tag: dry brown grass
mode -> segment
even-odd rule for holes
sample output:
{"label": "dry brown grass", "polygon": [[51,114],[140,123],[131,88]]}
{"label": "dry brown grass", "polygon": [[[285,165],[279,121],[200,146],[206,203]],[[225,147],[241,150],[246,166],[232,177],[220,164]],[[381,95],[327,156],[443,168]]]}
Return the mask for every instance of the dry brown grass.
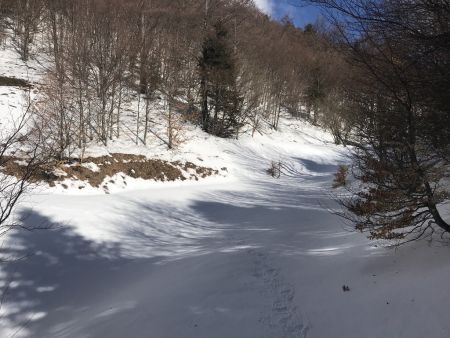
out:
{"label": "dry brown grass", "polygon": [[[157,159],[148,159],[144,156],[140,155],[122,154],[116,153],[109,156],[93,157],[85,158],[83,163],[93,163],[98,166],[99,170],[94,171],[82,165],[78,159],[71,159],[64,161],[52,161],[44,166],[39,167],[30,180],[34,183],[44,182],[54,187],[56,182],[60,182],[68,178],[83,181],[87,181],[91,186],[100,187],[104,182],[107,177],[111,177],[119,173],[123,173],[131,177],[157,181],[169,181],[193,179],[197,180],[208,176],[217,175],[219,172],[210,168],[198,166],[190,162],[170,162]],[[20,159],[13,157],[9,157],[4,159],[1,170],[5,174],[18,177],[26,169],[21,164]]]}

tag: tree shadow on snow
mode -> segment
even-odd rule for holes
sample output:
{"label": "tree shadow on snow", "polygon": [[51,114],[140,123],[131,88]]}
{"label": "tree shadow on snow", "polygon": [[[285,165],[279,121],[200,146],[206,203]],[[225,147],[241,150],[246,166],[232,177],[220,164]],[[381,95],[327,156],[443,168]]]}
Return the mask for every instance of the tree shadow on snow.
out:
{"label": "tree shadow on snow", "polygon": [[[142,265],[152,265],[152,260],[143,261],[138,259],[123,258],[119,244],[104,245],[92,242],[77,234],[68,226],[61,224],[54,224],[51,220],[35,211],[28,210],[22,214],[22,221],[24,226],[32,228],[39,224],[52,224],[51,230],[29,231],[15,231],[1,250],[2,257],[8,256],[11,262],[2,264],[0,281],[3,286],[3,309],[0,321],[6,321],[17,329],[15,337],[20,337],[22,333],[29,332],[34,337],[65,337],[65,331],[73,320],[82,316],[87,309],[82,299],[101,299],[110,292],[116,291],[133,276],[127,275],[127,270],[138,271]],[[51,319],[47,320],[47,314],[51,314]]]}
{"label": "tree shadow on snow", "polygon": [[[180,270],[186,262],[204,263],[200,257],[234,256],[241,251],[263,247],[279,255],[310,254],[322,241],[327,242],[331,236],[339,237],[342,230],[337,224],[337,217],[330,214],[324,204],[330,201],[327,189],[334,166],[319,166],[303,162],[309,169],[328,174],[328,176],[306,177],[300,183],[297,177],[285,177],[278,180],[271,178],[251,181],[252,189],[240,191],[229,191],[208,193],[192,201],[188,207],[172,208],[168,205],[133,200],[127,201],[127,208],[116,212],[122,217],[110,228],[117,229],[114,243],[103,244],[92,241],[75,232],[71,227],[63,224],[54,224],[53,229],[33,232],[19,231],[12,233],[8,245],[1,249],[2,256],[26,258],[2,265],[0,278],[5,290],[3,321],[34,337],[97,337],[108,332],[120,337],[132,332],[145,336],[141,328],[135,326],[132,330],[124,324],[133,323],[135,315],[147,312],[146,303],[138,297],[148,285],[138,285],[139,292],[121,295],[124,286],[152,278],[152,272],[169,262],[178,261]],[[39,224],[51,224],[52,220],[33,210],[23,212],[22,222],[25,227],[32,228]],[[326,233],[316,229],[319,221],[335,227]],[[194,304],[201,295],[187,290],[186,298]],[[151,326],[152,321],[142,320],[135,325]],[[297,238],[286,243],[286,233]],[[114,309],[108,301],[112,297],[116,300]],[[312,240],[308,247],[304,238],[309,236]],[[191,281],[191,285],[197,285],[199,281]],[[268,231],[272,232],[271,236],[264,235]]]}

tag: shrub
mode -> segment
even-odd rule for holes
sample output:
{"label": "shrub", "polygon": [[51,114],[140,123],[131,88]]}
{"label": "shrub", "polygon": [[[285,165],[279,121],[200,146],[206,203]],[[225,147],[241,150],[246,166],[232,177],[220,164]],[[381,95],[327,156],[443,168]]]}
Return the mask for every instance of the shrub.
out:
{"label": "shrub", "polygon": [[345,187],[347,184],[347,178],[349,169],[348,166],[344,165],[339,165],[339,166],[336,173],[335,172],[335,177],[333,183],[333,188]]}
{"label": "shrub", "polygon": [[280,178],[281,174],[281,170],[282,164],[280,161],[272,161],[270,166],[266,171],[268,174],[275,178]]}

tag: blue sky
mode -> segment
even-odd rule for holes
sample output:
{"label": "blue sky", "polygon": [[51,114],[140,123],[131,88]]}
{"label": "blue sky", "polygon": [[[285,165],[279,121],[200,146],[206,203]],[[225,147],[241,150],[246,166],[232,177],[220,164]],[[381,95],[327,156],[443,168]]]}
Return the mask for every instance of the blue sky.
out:
{"label": "blue sky", "polygon": [[318,9],[310,6],[306,7],[299,7],[300,0],[254,0],[259,8],[266,13],[277,19],[279,19],[288,14],[294,21],[297,26],[302,27],[308,23],[314,23],[320,14]]}

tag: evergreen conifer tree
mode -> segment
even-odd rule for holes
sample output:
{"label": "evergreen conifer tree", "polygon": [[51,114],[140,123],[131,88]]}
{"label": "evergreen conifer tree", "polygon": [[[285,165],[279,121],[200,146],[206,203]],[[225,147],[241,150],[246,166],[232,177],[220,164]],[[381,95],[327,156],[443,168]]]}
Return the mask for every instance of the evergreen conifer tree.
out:
{"label": "evergreen conifer tree", "polygon": [[239,92],[237,84],[236,67],[236,60],[234,56],[233,50],[230,45],[226,28],[219,22],[214,25],[214,30],[205,40],[203,44],[201,56],[199,62],[202,104],[202,125],[204,130],[217,136],[224,137],[230,137],[236,134],[241,126],[240,119],[242,110],[243,100]]}

